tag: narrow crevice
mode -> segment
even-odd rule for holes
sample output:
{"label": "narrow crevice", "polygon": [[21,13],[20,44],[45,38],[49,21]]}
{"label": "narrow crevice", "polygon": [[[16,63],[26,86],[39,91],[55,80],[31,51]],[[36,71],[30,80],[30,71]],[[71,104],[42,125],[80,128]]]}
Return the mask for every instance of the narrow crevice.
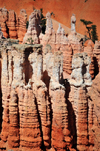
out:
{"label": "narrow crevice", "polygon": [[13,78],[14,68],[14,63],[12,59],[11,63],[11,67],[12,75],[12,80],[13,82]]}
{"label": "narrow crevice", "polygon": [[71,102],[67,99],[69,98],[69,94],[71,90],[70,91],[71,87],[70,89],[70,84],[67,79],[64,79],[63,82],[63,84],[65,88],[65,95],[67,107],[66,110],[68,110],[68,129],[73,137],[73,139],[71,143],[72,144],[72,148],[76,149],[77,151],[77,136],[76,121],[76,116],[73,108]]}
{"label": "narrow crevice", "polygon": [[17,94],[17,107],[18,111],[17,109],[18,122],[17,124],[19,125],[17,125],[19,132],[19,138],[18,143],[20,147],[20,118],[19,105],[19,98]]}
{"label": "narrow crevice", "polygon": [[2,95],[1,82],[1,78],[2,66],[1,59],[0,62],[0,133],[2,128],[2,124],[3,118],[2,120],[3,116],[2,118],[3,111],[2,102]]}
{"label": "narrow crevice", "polygon": [[[24,52],[25,56],[25,60],[23,64],[24,65],[23,70],[23,71],[25,75],[25,84],[28,84],[30,78],[32,78],[32,70],[33,70],[31,65],[30,64],[29,60],[28,59],[28,58],[31,52],[32,54],[33,50],[31,46],[30,48],[26,48]],[[30,75],[30,73],[31,73],[31,74]]]}
{"label": "narrow crevice", "polygon": [[43,138],[42,125],[41,119],[38,107],[37,100],[35,97],[35,103],[37,112],[38,118],[39,123],[40,127],[41,136],[42,140],[41,149],[45,151]]}
{"label": "narrow crevice", "polygon": [[96,76],[99,72],[99,67],[98,62],[96,57],[93,57],[94,65],[94,78],[93,78],[94,80]]}
{"label": "narrow crevice", "polygon": [[[48,100],[49,107],[48,105],[47,109],[48,107],[50,109],[49,118],[47,118],[47,121],[50,117],[50,127],[49,125],[50,131],[50,143],[49,141],[50,145],[49,148],[51,148],[51,144],[52,134],[52,125],[53,113],[51,99],[49,91],[50,82],[50,78],[51,80],[50,76],[49,76],[47,71],[45,70],[43,73],[42,81],[46,84],[47,89],[46,96],[46,100]],[[48,114],[48,111],[47,112]]]}

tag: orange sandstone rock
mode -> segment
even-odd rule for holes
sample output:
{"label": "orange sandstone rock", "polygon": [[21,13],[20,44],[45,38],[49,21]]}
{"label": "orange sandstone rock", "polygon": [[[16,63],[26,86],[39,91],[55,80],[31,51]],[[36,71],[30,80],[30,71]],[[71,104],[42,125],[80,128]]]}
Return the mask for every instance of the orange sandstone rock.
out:
{"label": "orange sandstone rock", "polygon": [[9,16],[8,19],[9,17],[8,21],[7,26],[8,24],[9,32],[9,38],[13,39],[17,39],[17,35],[16,22],[16,15],[14,11],[15,10],[9,10],[8,15],[9,13]]}
{"label": "orange sandstone rock", "polygon": [[26,10],[25,9],[21,9],[20,12],[19,16],[17,18],[17,31],[19,42],[22,43],[23,41],[23,39],[27,30],[26,29],[27,15]]}
{"label": "orange sandstone rock", "polygon": [[39,10],[34,10],[34,12],[32,12],[29,18],[29,25],[27,31],[27,32],[24,37],[23,42],[23,43],[32,44],[38,44],[39,42],[39,35],[41,31],[40,24],[41,16],[40,18],[41,14]]}
{"label": "orange sandstone rock", "polygon": [[7,26],[8,14],[7,10],[4,6],[3,8],[0,8],[0,26],[1,26],[4,37],[6,37],[7,39],[8,35],[7,30]]}
{"label": "orange sandstone rock", "polygon": [[86,47],[84,47],[84,53],[85,51],[88,55],[89,56],[91,57],[91,62],[90,66],[89,71],[91,75],[92,80],[94,77],[94,65],[93,52],[92,42],[93,43],[92,41],[88,41],[88,43]]}

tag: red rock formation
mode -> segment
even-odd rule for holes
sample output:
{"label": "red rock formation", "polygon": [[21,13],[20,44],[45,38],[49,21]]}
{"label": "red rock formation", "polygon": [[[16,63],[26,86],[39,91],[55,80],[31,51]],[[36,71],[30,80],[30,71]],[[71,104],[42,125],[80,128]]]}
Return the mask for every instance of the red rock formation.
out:
{"label": "red rock formation", "polygon": [[17,30],[19,42],[22,43],[24,37],[27,30],[26,29],[27,16],[26,11],[25,9],[21,9],[20,12],[19,17],[18,15],[17,26]]}
{"label": "red rock formation", "polygon": [[3,37],[3,32],[1,30],[1,26],[0,29],[0,39],[4,38]]}
{"label": "red rock formation", "polygon": [[[72,69],[71,80],[70,78],[69,82],[71,86],[69,96],[69,105],[68,107],[69,115],[71,119],[71,121],[69,121],[70,125],[70,129],[74,140],[74,145],[77,144],[77,149],[81,151],[84,150],[88,150],[88,138],[87,140],[88,132],[88,124],[87,126],[88,118],[87,114],[88,110],[88,100],[86,87],[91,85],[92,84],[91,79],[89,72],[90,59],[87,55],[86,53],[78,53],[74,55],[72,61]],[[72,109],[72,113],[70,113],[70,109]],[[71,106],[70,104],[71,102]]]}
{"label": "red rock formation", "polygon": [[9,38],[13,39],[17,39],[17,35],[16,22],[16,15],[14,11],[15,10],[9,10],[8,15],[9,13],[9,16],[8,19],[9,17],[8,21],[7,26],[8,24],[9,32]]}
{"label": "red rock formation", "polygon": [[[96,77],[93,82],[93,84],[88,93],[89,97],[89,101],[91,102],[91,106],[89,106],[89,108],[91,111],[91,121],[89,125],[89,140],[90,146],[91,148],[89,149],[93,150],[97,150],[99,151],[100,147],[100,111],[99,113],[100,107],[100,84],[99,86],[100,78],[100,72]],[[90,117],[90,114],[89,115]]]}
{"label": "red rock formation", "polygon": [[1,26],[4,37],[6,37],[7,39],[8,35],[7,30],[7,26],[8,14],[7,10],[4,6],[3,8],[0,8],[0,26]]}
{"label": "red rock formation", "polygon": [[90,66],[89,71],[91,75],[92,80],[94,77],[94,62],[93,55],[93,51],[92,42],[93,44],[92,40],[90,41],[88,41],[87,47],[84,47],[84,53],[85,51],[88,55],[89,56],[91,57],[91,62]]}
{"label": "red rock formation", "polygon": [[98,41],[96,41],[94,47],[94,52],[93,50],[94,56],[94,66],[95,70],[94,71],[96,76],[98,74],[100,70],[99,69],[99,64],[98,64],[100,60],[100,42]]}
{"label": "red rock formation", "polygon": [[39,37],[40,39],[40,43],[43,44],[44,48],[46,45],[46,44],[50,44],[51,46],[54,50],[53,51],[55,50],[56,34],[55,31],[54,32],[52,21],[50,12],[49,11],[46,15],[46,20],[47,18],[46,24],[46,28],[45,35],[44,35],[41,33]]}
{"label": "red rock formation", "polygon": [[[100,136],[99,132],[100,130],[99,110],[100,106],[99,104],[100,92],[99,87],[100,75],[99,73],[92,83],[91,77],[89,71],[89,66],[91,62],[91,57],[88,56],[86,52],[81,53],[77,53],[72,56],[72,48],[68,41],[65,37],[63,29],[59,26],[57,33],[57,37],[55,45],[55,51],[48,43],[43,49],[41,44],[28,45],[26,44],[18,44],[18,40],[0,40],[0,51],[1,63],[0,70],[2,98],[1,100],[3,109],[3,115],[0,121],[2,125],[0,137],[0,149],[6,151],[11,149],[15,151],[38,151],[44,150],[51,151],[55,150],[60,151],[64,151],[68,150],[73,151],[77,150],[81,151],[86,150],[99,150],[100,144],[99,138]],[[71,78],[65,80],[63,77],[63,52],[67,50],[71,51],[66,53],[69,54],[69,58],[68,62],[71,64],[70,59],[72,57],[72,69]],[[66,66],[67,62],[65,66],[65,71],[71,72],[71,65],[68,69]]]}
{"label": "red rock formation", "polygon": [[23,38],[23,43],[34,44],[38,44],[39,42],[39,35],[41,31],[40,24],[41,18],[41,14],[39,10],[34,10],[34,12],[32,12],[29,18],[29,24],[27,32],[25,35],[24,40]]}
{"label": "red rock formation", "polygon": [[[28,77],[25,77],[23,71],[24,66],[24,62],[27,61],[27,57],[26,57],[24,52],[26,47],[28,46],[23,46],[23,47],[17,44],[19,46],[13,45],[15,46],[6,48],[4,49],[8,49],[8,54],[5,52],[2,53],[3,58],[2,67],[4,67],[4,69],[2,69],[2,83],[3,85],[2,90],[4,103],[3,118],[3,122],[2,124],[3,128],[1,132],[1,138],[0,147],[1,149],[5,148],[6,150],[11,149],[18,150],[20,149],[24,151],[25,150],[33,150],[32,148],[34,148],[34,150],[41,150],[40,148],[42,143],[41,133],[40,129],[40,125],[38,117],[38,112],[35,97],[34,92],[30,86],[25,86],[24,83],[26,83]],[[7,66],[7,62],[9,62],[9,66]],[[31,121],[30,123],[30,119],[31,117]],[[5,89],[6,90],[6,94],[5,91]],[[6,89],[5,88],[6,85]]]}

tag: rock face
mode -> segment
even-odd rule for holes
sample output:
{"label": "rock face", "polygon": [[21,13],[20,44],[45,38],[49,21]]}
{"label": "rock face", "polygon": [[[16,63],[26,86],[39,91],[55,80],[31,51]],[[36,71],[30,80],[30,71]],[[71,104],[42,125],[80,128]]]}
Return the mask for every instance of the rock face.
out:
{"label": "rock face", "polygon": [[8,15],[9,13],[9,17],[7,25],[8,25],[9,31],[9,38],[13,39],[17,39],[17,35],[16,22],[16,15],[14,11],[15,10],[9,10]]}
{"label": "rock face", "polygon": [[70,121],[69,120],[71,133],[73,137],[73,141],[74,145],[77,144],[77,149],[81,151],[89,149],[87,135],[88,137],[88,114],[87,116],[88,110],[88,104],[87,87],[90,87],[92,84],[91,78],[89,72],[90,58],[91,57],[88,57],[86,53],[78,53],[74,55],[72,61],[72,71],[71,78],[69,81],[70,87],[70,91],[68,101],[69,99],[69,104],[68,108]]}
{"label": "rock face", "polygon": [[72,69],[70,84],[73,85],[77,86],[76,87],[80,86],[84,84],[87,86],[91,86],[92,83],[91,78],[89,71],[89,67],[91,62],[91,58],[89,57],[88,57],[87,53],[77,53],[73,56],[72,63],[72,67],[73,71]]}
{"label": "rock face", "polygon": [[18,17],[16,14],[14,11],[15,10],[11,10],[7,11],[8,10],[4,7],[5,8],[0,8],[0,25],[2,29],[3,34],[5,38],[17,39],[18,38],[20,43],[22,43],[24,37],[26,32],[26,28],[27,16],[26,12],[23,8],[20,12],[20,14]]}
{"label": "rock face", "polygon": [[[62,50],[66,48],[72,49],[71,45],[68,45],[67,40],[66,43],[58,43],[60,48],[56,52],[57,48],[55,43],[55,50],[47,43],[44,48],[41,44],[28,45],[26,44],[18,44],[18,40],[2,39],[0,42],[0,102],[1,100],[0,109],[0,123],[1,127],[0,140],[0,150],[6,150],[6,151],[11,149],[15,151],[38,151],[45,150],[60,151],[64,151],[68,150],[73,151],[77,150],[81,151],[88,150],[99,150],[100,146],[100,142],[99,139],[100,135],[98,132],[100,131],[99,122],[99,85],[100,73],[94,80],[92,85],[91,77],[89,72],[89,68],[91,61],[91,57],[88,56],[86,52],[74,54],[72,58],[72,71],[70,79],[63,79],[63,54]],[[62,28],[59,26],[57,34],[61,35]],[[97,95],[95,98],[95,94]]]}
{"label": "rock face", "polygon": [[84,47],[84,53],[85,51],[88,55],[89,56],[91,57],[91,62],[89,70],[89,72],[91,75],[92,80],[94,77],[94,60],[93,49],[92,44],[93,42],[92,41],[88,41],[87,45],[88,46]]}
{"label": "rock face", "polygon": [[6,37],[7,39],[8,35],[7,30],[7,26],[8,14],[7,10],[4,6],[3,8],[0,8],[0,26],[1,26],[4,37]]}
{"label": "rock face", "polygon": [[0,28],[0,39],[4,38],[3,33],[1,30],[1,26]]}
{"label": "rock face", "polygon": [[23,41],[23,39],[27,30],[26,29],[27,16],[26,11],[25,9],[21,9],[20,12],[20,13],[17,19],[17,29],[19,42],[22,43]]}
{"label": "rock face", "polygon": [[[24,150],[40,150],[44,148],[47,150],[51,148],[59,150],[65,150],[72,147],[70,144],[71,140],[70,132],[68,126],[68,114],[66,101],[65,94],[65,90],[64,86],[59,83],[62,81],[63,65],[62,60],[62,52],[56,52],[53,54],[50,48],[46,47],[44,53],[41,45],[32,45],[10,44],[15,42],[14,41],[10,42],[6,41],[6,45],[4,44],[1,48],[2,63],[1,80],[2,102],[3,106],[2,126],[1,134],[0,149],[10,150],[9,149],[26,151]],[[60,132],[61,138],[56,139]],[[52,61],[48,65],[48,59]],[[59,125],[56,132],[56,125]],[[59,143],[55,143],[58,139]]]}
{"label": "rock face", "polygon": [[94,64],[95,70],[94,71],[96,76],[98,74],[100,70],[99,66],[100,56],[100,41],[96,41],[94,47],[94,53],[93,51],[94,55]]}
{"label": "rock face", "polygon": [[32,12],[29,18],[29,24],[27,32],[25,35],[24,40],[23,38],[23,43],[34,44],[34,43],[37,44],[39,43],[39,36],[41,31],[40,24],[41,18],[41,14],[39,10],[34,10],[34,12]]}
{"label": "rock face", "polygon": [[89,105],[90,103],[89,110],[89,138],[90,150],[97,150],[99,151],[100,147],[100,111],[99,113],[100,107],[100,87],[99,83],[100,79],[100,72],[96,77],[93,82],[93,84],[88,93],[89,97]]}
{"label": "rock face", "polygon": [[[35,10],[31,15],[29,19],[29,26],[22,43],[28,43],[26,44],[18,44],[18,40],[4,39],[1,31],[0,50],[0,127],[0,151],[4,150],[6,151],[10,150],[19,151],[45,151],[64,151],[68,150],[73,151],[77,150],[82,151],[99,151],[100,145],[100,124],[99,119],[100,115],[99,111],[100,105],[99,101],[100,95],[99,85],[100,77],[100,65],[99,42],[95,42],[94,51],[90,40],[85,48],[83,47],[76,35],[75,24],[76,20],[75,16],[72,16],[71,21],[71,33],[67,38],[63,29],[59,23],[59,26],[57,32],[54,31],[50,13],[48,12],[46,16],[47,20],[46,32],[45,35],[39,33],[41,32],[40,24],[40,11]],[[25,10],[21,10],[17,23],[17,29],[16,26],[16,19],[14,11],[10,10],[9,15],[8,28],[9,26],[9,36],[16,37],[17,35],[15,31],[18,30],[18,36],[21,42],[24,34],[20,37],[21,32],[25,30],[25,22],[27,16]],[[94,73],[95,69],[96,71],[97,77]],[[93,77],[94,79],[92,84]]]}

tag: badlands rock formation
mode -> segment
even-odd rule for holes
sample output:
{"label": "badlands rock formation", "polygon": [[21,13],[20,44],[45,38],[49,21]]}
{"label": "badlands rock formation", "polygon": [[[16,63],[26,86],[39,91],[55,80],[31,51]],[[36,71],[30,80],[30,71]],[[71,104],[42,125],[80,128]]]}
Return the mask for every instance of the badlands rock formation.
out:
{"label": "badlands rock formation", "polygon": [[24,45],[25,43],[30,44],[28,43],[34,44],[35,43],[36,44],[37,43],[38,45],[39,41],[39,37],[41,30],[40,24],[41,18],[41,14],[39,10],[34,10],[34,12],[32,12],[29,18],[29,24],[27,32],[25,35],[24,39],[23,40]]}
{"label": "badlands rock formation", "polygon": [[[86,47],[84,47],[77,37],[75,26],[76,19],[74,14],[71,19],[72,27],[71,33],[67,38],[63,29],[59,23],[58,32],[54,31],[50,13],[48,12],[46,16],[47,19],[46,34],[40,34],[40,12],[36,10],[31,14],[29,21],[29,26],[24,38],[23,42],[28,44],[19,44],[18,40],[4,39],[1,35],[0,46],[0,151],[4,150],[7,151],[11,150],[16,151],[67,151],[90,151],[99,151],[100,145],[100,115],[99,111],[100,107],[100,83],[99,85],[100,77],[100,55],[99,51],[100,47],[100,42],[95,42],[94,50],[90,41]],[[25,29],[26,14],[25,10],[21,10],[19,22],[17,22],[20,29]],[[13,16],[12,21],[12,25],[14,25],[14,12],[10,11]],[[35,41],[27,42],[27,38]],[[9,28],[15,30],[14,26],[12,26],[14,28]]]}
{"label": "badlands rock formation", "polygon": [[21,10],[19,16],[17,16],[15,12],[13,11],[15,10],[11,10],[7,11],[8,10],[4,7],[2,8],[0,8],[0,26],[2,31],[5,38],[17,39],[18,38],[20,43],[22,43],[24,37],[26,32],[26,28],[27,16],[26,11],[23,9]]}
{"label": "badlands rock formation", "polygon": [[7,10],[4,6],[3,8],[0,8],[0,26],[2,29],[2,30],[4,37],[8,38],[6,37],[8,37],[7,29],[7,25],[8,15]]}
{"label": "badlands rock formation", "polygon": [[7,23],[9,30],[9,38],[13,39],[17,39],[17,35],[16,22],[16,15],[14,11],[15,10],[9,10],[8,15],[9,13],[8,23]]}
{"label": "badlands rock formation", "polygon": [[20,12],[20,13],[17,19],[17,30],[19,42],[22,43],[24,37],[26,32],[26,26],[27,18],[27,14],[25,9],[21,9]]}

